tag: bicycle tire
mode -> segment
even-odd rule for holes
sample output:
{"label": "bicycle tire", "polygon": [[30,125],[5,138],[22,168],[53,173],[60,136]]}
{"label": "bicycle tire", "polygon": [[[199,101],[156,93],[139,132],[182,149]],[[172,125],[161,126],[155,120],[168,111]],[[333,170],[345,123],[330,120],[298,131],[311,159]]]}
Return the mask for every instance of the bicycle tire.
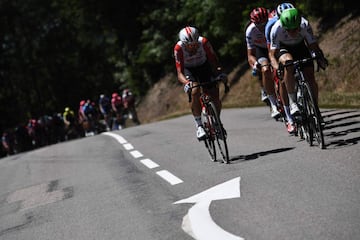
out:
{"label": "bicycle tire", "polygon": [[202,112],[201,117],[202,115],[202,121],[206,134],[206,138],[204,141],[205,146],[210,156],[210,159],[213,161],[217,161],[216,157],[217,157],[216,151],[215,140],[215,132],[213,128],[212,118],[207,113],[206,115]]}
{"label": "bicycle tire", "polygon": [[215,140],[217,144],[219,153],[222,158],[222,161],[227,164],[230,163],[227,142],[226,137],[227,137],[225,132],[221,121],[219,115],[213,102],[210,102],[208,107],[209,115],[212,120],[213,126],[215,130]]}
{"label": "bicycle tire", "polygon": [[321,124],[321,114],[316,101],[315,100],[312,93],[309,83],[305,82],[306,91],[307,91],[306,95],[307,109],[307,114],[308,114],[307,118],[308,120],[311,133],[310,141],[312,142],[310,144],[312,147],[314,139],[315,138],[317,142],[320,149],[325,149],[325,145],[324,136]]}
{"label": "bicycle tire", "polygon": [[312,144],[312,140],[311,138],[312,134],[308,119],[308,109],[307,104],[308,106],[307,100],[308,98],[306,97],[308,93],[305,85],[301,84],[299,87],[299,92],[300,90],[302,98],[298,100],[298,104],[301,113],[300,120],[297,120],[297,124],[298,134],[300,138],[306,140],[310,145]]}

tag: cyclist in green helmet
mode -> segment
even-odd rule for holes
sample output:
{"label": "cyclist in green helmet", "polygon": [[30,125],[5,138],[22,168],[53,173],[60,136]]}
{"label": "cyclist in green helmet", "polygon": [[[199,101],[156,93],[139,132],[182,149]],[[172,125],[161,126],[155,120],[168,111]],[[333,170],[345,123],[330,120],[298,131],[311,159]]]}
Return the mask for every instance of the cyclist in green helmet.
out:
{"label": "cyclist in green helmet", "polygon": [[[318,61],[318,66],[324,69],[327,67],[328,63],[322,52],[314,35],[308,20],[301,16],[299,12],[296,8],[285,9],[281,14],[280,19],[275,23],[271,30],[270,37],[270,47],[269,56],[272,66],[276,72],[279,68],[279,63],[283,65],[290,61],[311,57],[312,52],[313,53],[320,57]],[[291,115],[296,116],[299,112],[296,96],[296,85],[294,75],[294,68],[291,66],[284,68],[282,80],[285,84],[280,84],[285,86],[287,91],[288,99],[288,103],[286,104],[287,97],[283,94],[281,97],[288,109]],[[308,63],[304,70],[306,76],[311,86],[317,100],[318,97],[318,86],[315,80],[314,71],[314,63]],[[281,93],[286,91],[279,91]]]}

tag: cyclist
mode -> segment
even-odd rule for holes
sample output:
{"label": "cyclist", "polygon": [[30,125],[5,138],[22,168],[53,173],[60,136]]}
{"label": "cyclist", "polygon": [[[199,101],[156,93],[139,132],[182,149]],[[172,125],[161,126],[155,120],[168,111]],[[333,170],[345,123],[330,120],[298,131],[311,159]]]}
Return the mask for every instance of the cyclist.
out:
{"label": "cyclist", "polygon": [[98,107],[100,112],[103,116],[105,124],[106,130],[106,131],[110,131],[111,121],[111,110],[112,112],[111,100],[104,94],[100,94],[98,103]]}
{"label": "cyclist", "polygon": [[112,130],[121,130],[124,126],[124,120],[122,115],[123,113],[123,104],[121,96],[116,92],[115,91],[112,95],[111,103],[113,114],[114,112],[115,118],[113,121],[113,125]]}
{"label": "cyclist", "polygon": [[140,121],[138,119],[135,103],[135,95],[130,91],[131,90],[127,88],[122,91],[122,97],[124,109],[124,113],[128,115],[132,120],[134,124],[139,125],[140,125]]}
{"label": "cyclist", "polygon": [[[179,40],[174,47],[174,55],[178,81],[183,84],[185,93],[189,92],[192,86],[197,86],[197,79],[201,82],[210,82],[217,77],[222,77],[226,82],[226,75],[222,73],[222,69],[217,56],[211,44],[207,38],[199,35],[199,32],[197,28],[191,26],[187,26],[179,31]],[[190,107],[195,120],[196,128],[197,128],[196,135],[199,141],[205,139],[206,134],[202,125],[201,118],[200,88],[195,88],[191,90],[192,100],[190,103]],[[218,85],[215,83],[204,87],[204,91],[206,91],[213,100],[220,114],[222,105],[219,96],[219,90]]]}
{"label": "cyclist", "polygon": [[275,89],[272,72],[269,59],[268,52],[265,35],[265,26],[268,21],[268,10],[262,7],[257,7],[251,11],[250,15],[250,19],[251,23],[249,25],[246,29],[246,34],[247,52],[248,62],[251,68],[261,72],[261,76],[259,76],[262,80],[262,84],[264,87],[271,106],[271,117],[276,119],[281,115],[277,108],[277,104],[275,94]]}
{"label": "cyclist", "polygon": [[[312,51],[319,57],[318,61],[318,66],[323,69],[327,68],[328,63],[321,50],[314,35],[311,27],[308,21],[300,15],[299,11],[295,8],[285,9],[281,14],[280,18],[274,25],[271,30],[270,37],[271,41],[269,55],[274,71],[278,72],[279,66],[295,60],[310,57]],[[296,97],[296,84],[294,76],[294,68],[290,66],[284,69],[284,72],[282,77],[286,88],[290,106],[290,114],[294,116],[299,114],[299,110]],[[315,81],[314,70],[314,64],[311,62],[305,66],[304,71],[305,77],[309,82],[315,96],[316,101],[318,98],[318,86]],[[283,100],[286,97],[282,96]]]}
{"label": "cyclist", "polygon": [[[289,101],[284,82],[279,80],[277,76],[274,76],[276,83],[276,87],[278,87],[278,91],[283,105],[284,112],[286,116],[286,124],[287,130],[289,134],[293,134],[297,132],[292,115],[290,113]],[[270,33],[271,29],[277,20],[279,20],[281,14],[284,10],[294,8],[293,4],[289,3],[282,3],[277,6],[275,12],[277,13],[271,18],[270,18],[265,27],[265,35],[267,43],[268,48],[270,51]]]}

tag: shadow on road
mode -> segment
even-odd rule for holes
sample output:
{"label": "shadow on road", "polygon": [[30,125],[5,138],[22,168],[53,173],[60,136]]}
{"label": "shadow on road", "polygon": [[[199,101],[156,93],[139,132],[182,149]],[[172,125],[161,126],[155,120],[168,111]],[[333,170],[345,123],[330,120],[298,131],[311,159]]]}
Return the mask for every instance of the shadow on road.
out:
{"label": "shadow on road", "polygon": [[334,110],[325,110],[327,111],[322,111],[322,115],[324,119],[325,123],[324,132],[325,142],[328,149],[350,146],[357,144],[360,140],[360,112],[355,110],[344,111]]}
{"label": "shadow on road", "polygon": [[287,151],[294,149],[295,148],[281,148],[279,149],[274,149],[272,150],[259,152],[248,155],[244,155],[232,156],[230,159],[231,162],[239,160],[244,161],[254,160],[262,156],[268,155],[270,154],[274,154]]}

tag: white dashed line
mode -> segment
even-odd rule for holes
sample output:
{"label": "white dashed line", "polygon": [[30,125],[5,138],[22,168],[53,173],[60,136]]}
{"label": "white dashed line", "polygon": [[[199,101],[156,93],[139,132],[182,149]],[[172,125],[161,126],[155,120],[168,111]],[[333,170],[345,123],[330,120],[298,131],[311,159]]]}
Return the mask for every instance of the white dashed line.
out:
{"label": "white dashed line", "polygon": [[[113,133],[109,132],[105,132],[101,134],[110,136],[116,139],[119,143],[123,145],[123,146],[127,151],[132,150],[134,151],[128,152],[136,159],[144,156],[142,153],[134,149],[133,145],[127,142],[123,137]],[[172,185],[175,185],[183,182],[182,180],[166,170],[162,170],[155,173],[158,175],[168,182]],[[140,162],[150,169],[159,167],[159,165],[151,160],[147,158],[147,159],[140,160]]]}
{"label": "white dashed line", "polygon": [[183,181],[168,171],[166,170],[162,170],[155,173],[157,174],[163,178],[163,179],[167,181],[172,185],[178,184],[183,182]]}
{"label": "white dashed line", "polygon": [[132,151],[130,153],[134,158],[138,158],[143,156],[143,154],[136,150]]}
{"label": "white dashed line", "polygon": [[126,150],[130,150],[134,149],[133,145],[129,143],[125,143],[127,144],[123,144],[123,145]]}
{"label": "white dashed line", "polygon": [[159,167],[159,165],[151,160],[149,159],[144,159],[139,161],[144,164],[146,166],[151,169],[154,168]]}

